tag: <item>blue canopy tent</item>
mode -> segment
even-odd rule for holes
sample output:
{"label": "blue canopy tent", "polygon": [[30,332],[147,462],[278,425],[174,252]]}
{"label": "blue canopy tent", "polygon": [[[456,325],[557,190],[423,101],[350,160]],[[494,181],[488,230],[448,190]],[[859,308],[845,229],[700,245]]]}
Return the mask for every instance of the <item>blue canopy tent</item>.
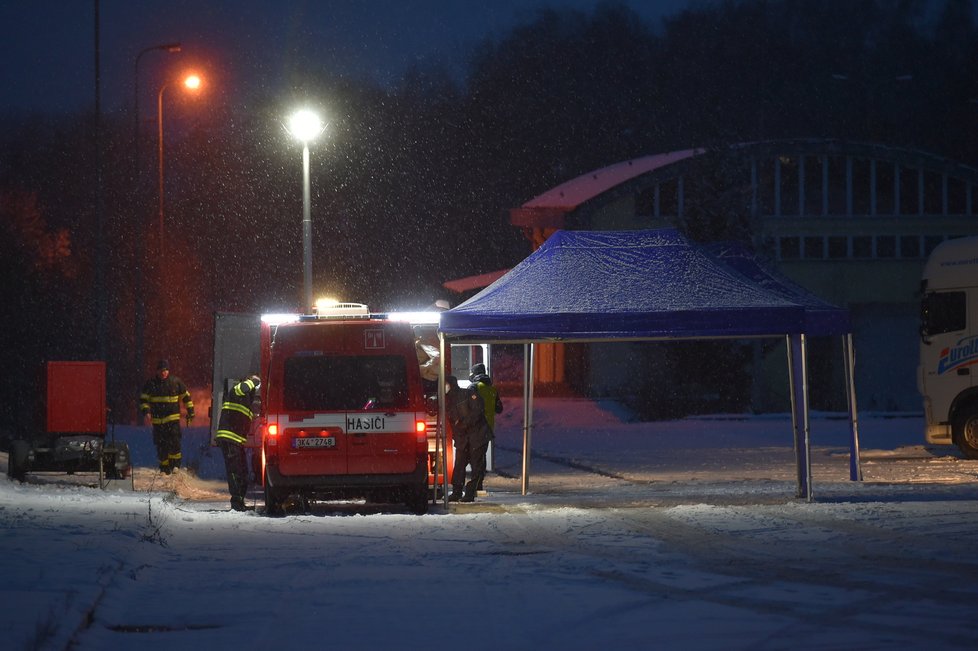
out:
{"label": "blue canopy tent", "polygon": [[673,229],[637,231],[557,231],[540,248],[476,296],[441,315],[439,330],[442,344],[472,342],[523,343],[525,348],[523,483],[524,495],[528,490],[532,410],[533,344],[537,342],[584,342],[773,337],[789,338],[793,413],[800,497],[811,498],[805,328],[807,307],[754,282],[709,255]]}
{"label": "blue canopy tent", "polygon": [[[744,276],[752,282],[775,294],[805,307],[805,334],[811,336],[841,336],[844,362],[846,393],[850,424],[850,479],[854,481],[863,480],[859,458],[858,423],[854,381],[854,353],[851,324],[848,311],[828,303],[774,270],[762,261],[741,242],[718,242],[704,245],[703,249],[713,257]],[[795,352],[789,347],[789,365],[791,355]]]}

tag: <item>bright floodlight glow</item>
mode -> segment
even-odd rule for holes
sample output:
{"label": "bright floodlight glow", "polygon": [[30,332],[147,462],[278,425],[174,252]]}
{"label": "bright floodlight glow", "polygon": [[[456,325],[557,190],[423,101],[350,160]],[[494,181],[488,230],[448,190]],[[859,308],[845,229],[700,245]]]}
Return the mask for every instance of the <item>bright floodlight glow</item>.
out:
{"label": "bright floodlight glow", "polygon": [[200,88],[202,84],[202,80],[198,75],[194,74],[190,74],[184,79],[184,83],[185,87],[191,90],[196,90]]}
{"label": "bright floodlight glow", "polygon": [[324,311],[337,306],[340,301],[334,298],[330,297],[320,297],[315,302],[315,309],[318,311]]}
{"label": "bright floodlight glow", "polygon": [[389,320],[396,321],[405,321],[416,325],[431,324],[440,324],[440,312],[389,312],[387,315]]}
{"label": "bright floodlight glow", "polygon": [[305,143],[313,140],[321,134],[324,128],[321,120],[316,114],[308,110],[299,110],[290,117],[288,131],[299,140]]}
{"label": "bright floodlight glow", "polygon": [[298,322],[300,319],[300,315],[296,314],[279,313],[261,314],[261,321],[273,326],[282,325],[280,324]]}

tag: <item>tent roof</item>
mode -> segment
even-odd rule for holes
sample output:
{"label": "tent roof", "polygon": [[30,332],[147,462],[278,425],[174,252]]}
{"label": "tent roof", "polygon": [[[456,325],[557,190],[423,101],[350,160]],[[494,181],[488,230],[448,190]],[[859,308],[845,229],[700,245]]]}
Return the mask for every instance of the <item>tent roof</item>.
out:
{"label": "tent roof", "polygon": [[848,310],[840,308],[825,301],[763,263],[741,242],[717,242],[702,246],[706,252],[766,290],[805,308],[805,323],[804,332],[809,335],[821,336],[845,334],[851,332],[851,328]]}
{"label": "tent roof", "polygon": [[441,315],[440,331],[451,337],[500,341],[562,340],[571,341],[772,336],[803,332],[804,307],[761,287],[712,258],[673,229],[634,231],[559,231],[513,269],[477,295]]}

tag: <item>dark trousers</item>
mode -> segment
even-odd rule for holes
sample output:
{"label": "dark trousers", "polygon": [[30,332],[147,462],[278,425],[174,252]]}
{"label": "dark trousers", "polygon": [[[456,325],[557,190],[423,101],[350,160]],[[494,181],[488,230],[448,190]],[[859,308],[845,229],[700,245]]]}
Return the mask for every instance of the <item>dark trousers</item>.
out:
{"label": "dark trousers", "polygon": [[246,450],[243,446],[224,438],[217,438],[217,444],[223,453],[225,464],[228,485],[232,503],[238,500],[243,504],[248,488],[248,468]]}
{"label": "dark trousers", "polygon": [[161,468],[180,468],[182,458],[181,447],[181,430],[179,421],[173,421],[153,426],[153,441],[157,451],[157,457]]}
{"label": "dark trousers", "polygon": [[[486,470],[486,454],[488,447],[488,441],[473,448],[468,441],[463,443],[456,441],[456,453],[452,481],[453,492],[462,494],[466,497],[474,497],[478,486],[482,483]],[[467,465],[472,466],[472,475],[468,482],[465,481]]]}

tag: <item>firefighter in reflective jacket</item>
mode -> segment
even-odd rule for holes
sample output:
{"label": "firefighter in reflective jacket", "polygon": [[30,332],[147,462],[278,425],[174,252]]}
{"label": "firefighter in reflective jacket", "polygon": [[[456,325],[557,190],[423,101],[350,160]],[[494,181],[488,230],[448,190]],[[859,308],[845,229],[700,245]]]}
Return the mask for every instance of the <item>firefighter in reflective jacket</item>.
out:
{"label": "firefighter in reflective jacket", "polygon": [[180,417],[180,401],[185,405],[187,426],[191,426],[195,413],[194,404],[190,394],[183,382],[179,378],[170,375],[168,360],[160,360],[157,366],[157,374],[144,385],[140,398],[140,411],[143,416],[149,415],[153,426],[153,440],[156,447],[160,471],[169,474],[182,465]]}
{"label": "firefighter in reflective jacket", "polygon": [[255,374],[246,379],[237,383],[224,397],[217,431],[215,435],[216,442],[223,453],[232,509],[243,512],[246,508],[245,499],[248,487],[248,465],[244,446],[254,418],[260,411],[260,400],[259,396],[260,378]]}

